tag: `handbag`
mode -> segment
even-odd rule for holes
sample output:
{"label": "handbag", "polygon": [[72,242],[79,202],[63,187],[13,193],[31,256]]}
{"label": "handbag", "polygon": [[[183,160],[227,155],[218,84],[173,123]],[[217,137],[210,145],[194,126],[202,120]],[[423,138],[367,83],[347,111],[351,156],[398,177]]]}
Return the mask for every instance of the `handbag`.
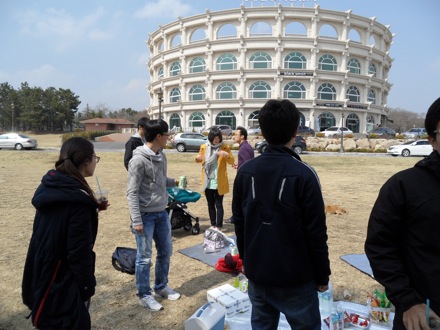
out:
{"label": "handbag", "polygon": [[215,252],[225,247],[225,239],[223,235],[219,232],[214,230],[208,229],[205,231],[204,238],[203,247],[206,252]]}
{"label": "handbag", "polygon": [[117,247],[113,253],[112,258],[112,264],[115,269],[124,273],[131,274],[135,274],[135,265],[137,250],[132,248],[122,247]]}

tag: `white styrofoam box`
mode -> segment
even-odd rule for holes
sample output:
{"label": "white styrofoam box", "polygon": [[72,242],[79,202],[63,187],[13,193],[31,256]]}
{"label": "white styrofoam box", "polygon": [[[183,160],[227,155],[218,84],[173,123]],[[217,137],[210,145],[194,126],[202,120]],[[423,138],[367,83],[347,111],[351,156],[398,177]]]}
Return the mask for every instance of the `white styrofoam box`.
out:
{"label": "white styrofoam box", "polygon": [[231,292],[237,291],[237,288],[236,288],[229,284],[225,284],[225,285],[220,286],[218,289],[224,292],[229,294]]}
{"label": "white styrofoam box", "polygon": [[218,297],[217,298],[217,302],[224,307],[226,316],[230,317],[234,316],[237,312],[238,301],[230,296],[226,294],[223,295]]}
{"label": "white styrofoam box", "polygon": [[218,297],[226,294],[224,293],[226,292],[221,291],[220,288],[213,288],[215,289],[208,290],[207,293],[207,300],[211,302],[216,302]]}
{"label": "white styrofoam box", "polygon": [[235,290],[235,291],[228,293],[228,295],[235,299],[238,303],[237,310],[239,312],[244,312],[250,309],[251,308],[251,304],[248,295],[238,290]]}

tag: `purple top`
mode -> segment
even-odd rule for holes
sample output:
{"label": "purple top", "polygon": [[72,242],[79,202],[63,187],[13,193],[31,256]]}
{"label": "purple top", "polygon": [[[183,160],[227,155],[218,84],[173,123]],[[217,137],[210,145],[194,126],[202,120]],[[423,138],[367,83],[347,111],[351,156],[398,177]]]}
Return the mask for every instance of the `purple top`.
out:
{"label": "purple top", "polygon": [[238,156],[237,171],[243,163],[250,159],[254,158],[254,150],[250,144],[246,141],[244,141],[240,144],[239,149]]}

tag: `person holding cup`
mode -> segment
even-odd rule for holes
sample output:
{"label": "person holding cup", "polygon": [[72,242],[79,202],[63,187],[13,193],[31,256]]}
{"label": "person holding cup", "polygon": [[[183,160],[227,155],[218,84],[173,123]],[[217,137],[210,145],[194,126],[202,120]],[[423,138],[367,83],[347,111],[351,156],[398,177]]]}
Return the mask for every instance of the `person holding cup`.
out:
{"label": "person holding cup", "polygon": [[25,263],[22,284],[22,301],[31,311],[33,327],[40,329],[91,329],[91,321],[88,309],[90,298],[94,295],[96,283],[95,274],[95,254],[93,250],[98,228],[98,203],[94,193],[85,178],[92,176],[100,158],[95,154],[93,144],[84,138],[74,137],[64,142],[54,169],[50,170],[44,176],[32,199],[32,203],[36,209],[32,235],[29,246]]}

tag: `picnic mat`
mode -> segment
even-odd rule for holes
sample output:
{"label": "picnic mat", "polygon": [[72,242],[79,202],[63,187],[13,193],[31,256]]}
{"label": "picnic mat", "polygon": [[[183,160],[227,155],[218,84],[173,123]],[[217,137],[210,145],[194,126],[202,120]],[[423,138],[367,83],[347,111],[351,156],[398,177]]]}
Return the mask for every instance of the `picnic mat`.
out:
{"label": "picnic mat", "polygon": [[[230,252],[229,246],[227,246],[219,251],[220,252],[206,253],[203,249],[203,243],[201,243],[191,247],[183,249],[178,250],[178,252],[183,254],[189,257],[200,261],[210,266],[214,267],[219,258],[223,258],[226,254]],[[236,241],[236,236],[234,235],[229,237]]]}
{"label": "picnic mat", "polygon": [[366,256],[366,254],[349,254],[339,257],[343,260],[352,266],[356,268],[362,272],[374,278],[374,276],[368,260]]}

